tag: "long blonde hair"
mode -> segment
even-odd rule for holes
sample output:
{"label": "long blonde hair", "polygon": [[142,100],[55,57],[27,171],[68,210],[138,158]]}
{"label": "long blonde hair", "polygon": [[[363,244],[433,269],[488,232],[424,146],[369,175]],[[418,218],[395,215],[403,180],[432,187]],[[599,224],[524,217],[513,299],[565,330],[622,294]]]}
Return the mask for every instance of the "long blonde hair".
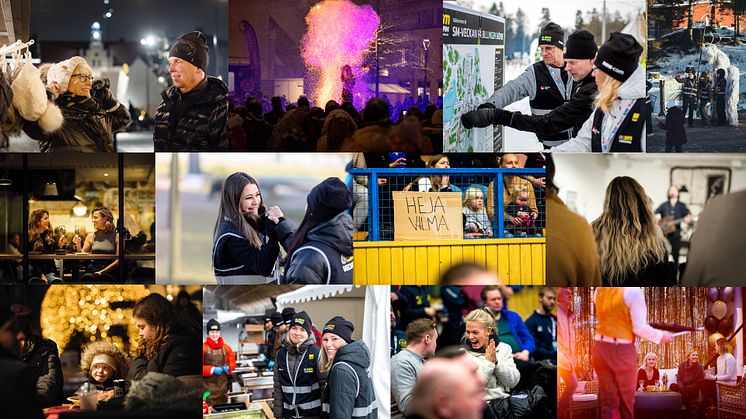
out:
{"label": "long blonde hair", "polygon": [[607,188],[603,214],[591,224],[600,258],[602,277],[612,285],[618,285],[626,275],[639,273],[648,263],[658,263],[666,259],[665,238],[658,226],[647,196],[641,185],[631,177],[621,176],[613,179]]}
{"label": "long blonde hair", "polygon": [[[327,355],[326,356],[326,351],[323,347],[323,342],[322,347],[319,355],[318,368],[319,372],[328,372],[331,368],[334,359],[329,359]],[[348,343],[344,342],[340,347],[345,345]],[[322,338],[323,340],[323,335]]]}
{"label": "long blonde hair", "polygon": [[607,75],[600,86],[598,86],[598,94],[594,105],[602,110],[603,112],[608,114],[612,105],[617,98],[617,93],[622,84],[622,82]]}

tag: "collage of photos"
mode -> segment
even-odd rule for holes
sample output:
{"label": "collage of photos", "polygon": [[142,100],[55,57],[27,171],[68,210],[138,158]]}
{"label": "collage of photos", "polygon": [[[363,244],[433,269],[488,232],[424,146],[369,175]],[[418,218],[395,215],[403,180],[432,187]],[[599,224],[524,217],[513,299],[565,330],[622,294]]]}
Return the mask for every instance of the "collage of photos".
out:
{"label": "collage of photos", "polygon": [[740,124],[746,120],[746,0],[148,0],[0,0],[0,417],[12,419],[574,419],[746,419],[746,355],[743,302],[746,285],[746,137]]}

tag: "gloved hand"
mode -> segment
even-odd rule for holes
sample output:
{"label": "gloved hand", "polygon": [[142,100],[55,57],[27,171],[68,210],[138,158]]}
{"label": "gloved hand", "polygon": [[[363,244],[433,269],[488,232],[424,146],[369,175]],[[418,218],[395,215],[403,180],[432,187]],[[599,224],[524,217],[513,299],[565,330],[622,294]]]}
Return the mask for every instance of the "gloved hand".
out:
{"label": "gloved hand", "polygon": [[465,128],[470,129],[476,127],[481,128],[500,123],[499,119],[503,112],[503,110],[495,107],[492,103],[486,103],[481,105],[475,110],[462,114],[461,119],[462,124]]}
{"label": "gloved hand", "polygon": [[212,374],[217,376],[218,375],[222,374],[224,372],[223,367],[213,367],[211,371]]}
{"label": "gloved hand", "polygon": [[230,372],[230,366],[227,364],[226,363],[223,367],[223,370],[226,374]]}
{"label": "gloved hand", "polygon": [[105,110],[109,110],[116,107],[118,104],[118,102],[114,96],[109,88],[110,82],[108,78],[103,78],[94,80],[91,87],[91,97],[100,103]]}

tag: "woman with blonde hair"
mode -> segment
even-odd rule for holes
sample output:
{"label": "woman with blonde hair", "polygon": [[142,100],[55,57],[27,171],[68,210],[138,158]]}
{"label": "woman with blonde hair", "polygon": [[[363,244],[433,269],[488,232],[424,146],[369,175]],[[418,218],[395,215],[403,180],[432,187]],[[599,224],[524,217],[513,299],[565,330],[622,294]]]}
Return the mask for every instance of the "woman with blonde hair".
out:
{"label": "woman with blonde hair", "polygon": [[614,31],[607,42],[601,46],[595,59],[595,68],[593,73],[598,87],[598,94],[595,104],[595,110],[583,125],[574,138],[561,145],[551,148],[552,152],[564,151],[579,152],[645,152],[646,129],[645,124],[645,69],[638,63],[643,49],[633,36]]}
{"label": "woman with blonde hair", "polygon": [[[54,231],[49,220],[49,212],[45,209],[37,209],[32,212],[29,217],[28,227],[29,241],[29,251],[36,253],[41,253],[50,254],[54,253],[57,247],[62,248],[66,245],[66,238],[62,236],[55,240]],[[30,263],[31,275],[37,276],[46,283],[61,282],[61,276],[56,273],[57,268],[52,260],[36,260]]]}
{"label": "woman with blonde hair", "polygon": [[55,102],[61,111],[64,121],[60,128],[52,132],[45,132],[35,123],[26,123],[23,130],[33,139],[39,141],[39,147],[42,152],[115,152],[114,143],[114,132],[124,129],[131,121],[128,109],[117,101],[110,89],[108,79],[94,79],[92,69],[83,57],[75,56],[50,66],[46,74],[47,86],[55,96]]}
{"label": "woman with blonde hair", "polygon": [[619,286],[660,286],[675,285],[675,272],[667,260],[665,240],[650,206],[650,201],[643,188],[636,180],[630,177],[622,176],[613,179],[607,188],[603,213],[599,218],[592,222],[592,230],[600,257],[601,272],[604,285]]}
{"label": "woman with blonde hair", "polygon": [[517,385],[520,379],[520,374],[515,364],[510,345],[498,341],[497,325],[490,309],[477,309],[470,312],[464,317],[465,333],[462,342],[469,353],[478,362],[478,372],[486,387],[486,394],[485,399],[489,402],[493,400],[508,398],[510,390]]}
{"label": "woman with blonde hair", "polygon": [[[77,235],[73,238],[73,242],[82,253],[100,254],[109,254],[118,255],[119,241],[119,237],[116,228],[116,222],[113,213],[109,208],[103,207],[95,207],[91,213],[91,218],[94,228],[94,232],[87,234],[84,241]],[[89,264],[86,268],[87,274],[82,278],[83,282],[96,281],[113,281],[115,277],[115,271],[119,264],[119,260],[115,258],[110,261],[95,261]]]}
{"label": "woman with blonde hair", "polygon": [[638,390],[643,390],[649,386],[653,386],[658,384],[660,380],[660,373],[657,367],[656,369],[657,359],[657,355],[653,352],[648,352],[643,359],[643,363],[637,374],[638,386]]}

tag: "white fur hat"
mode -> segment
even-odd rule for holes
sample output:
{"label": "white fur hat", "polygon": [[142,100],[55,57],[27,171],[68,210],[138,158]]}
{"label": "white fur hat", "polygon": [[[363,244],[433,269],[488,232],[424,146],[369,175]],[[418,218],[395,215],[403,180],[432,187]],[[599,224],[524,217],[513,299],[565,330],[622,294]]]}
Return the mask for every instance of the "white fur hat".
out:
{"label": "white fur hat", "polygon": [[71,77],[76,67],[81,64],[88,65],[84,58],[79,56],[74,56],[69,59],[57,63],[51,66],[47,73],[47,86],[51,87],[53,82],[57,83],[60,90],[60,94],[66,92],[68,89],[68,85]]}
{"label": "white fur hat", "polygon": [[40,78],[40,71],[32,64],[28,61],[19,71],[12,83],[11,88],[13,92],[13,106],[22,118],[29,121],[36,121],[44,132],[52,132],[59,128],[63,122],[63,117],[59,108],[53,103],[48,101],[46,89]]}

